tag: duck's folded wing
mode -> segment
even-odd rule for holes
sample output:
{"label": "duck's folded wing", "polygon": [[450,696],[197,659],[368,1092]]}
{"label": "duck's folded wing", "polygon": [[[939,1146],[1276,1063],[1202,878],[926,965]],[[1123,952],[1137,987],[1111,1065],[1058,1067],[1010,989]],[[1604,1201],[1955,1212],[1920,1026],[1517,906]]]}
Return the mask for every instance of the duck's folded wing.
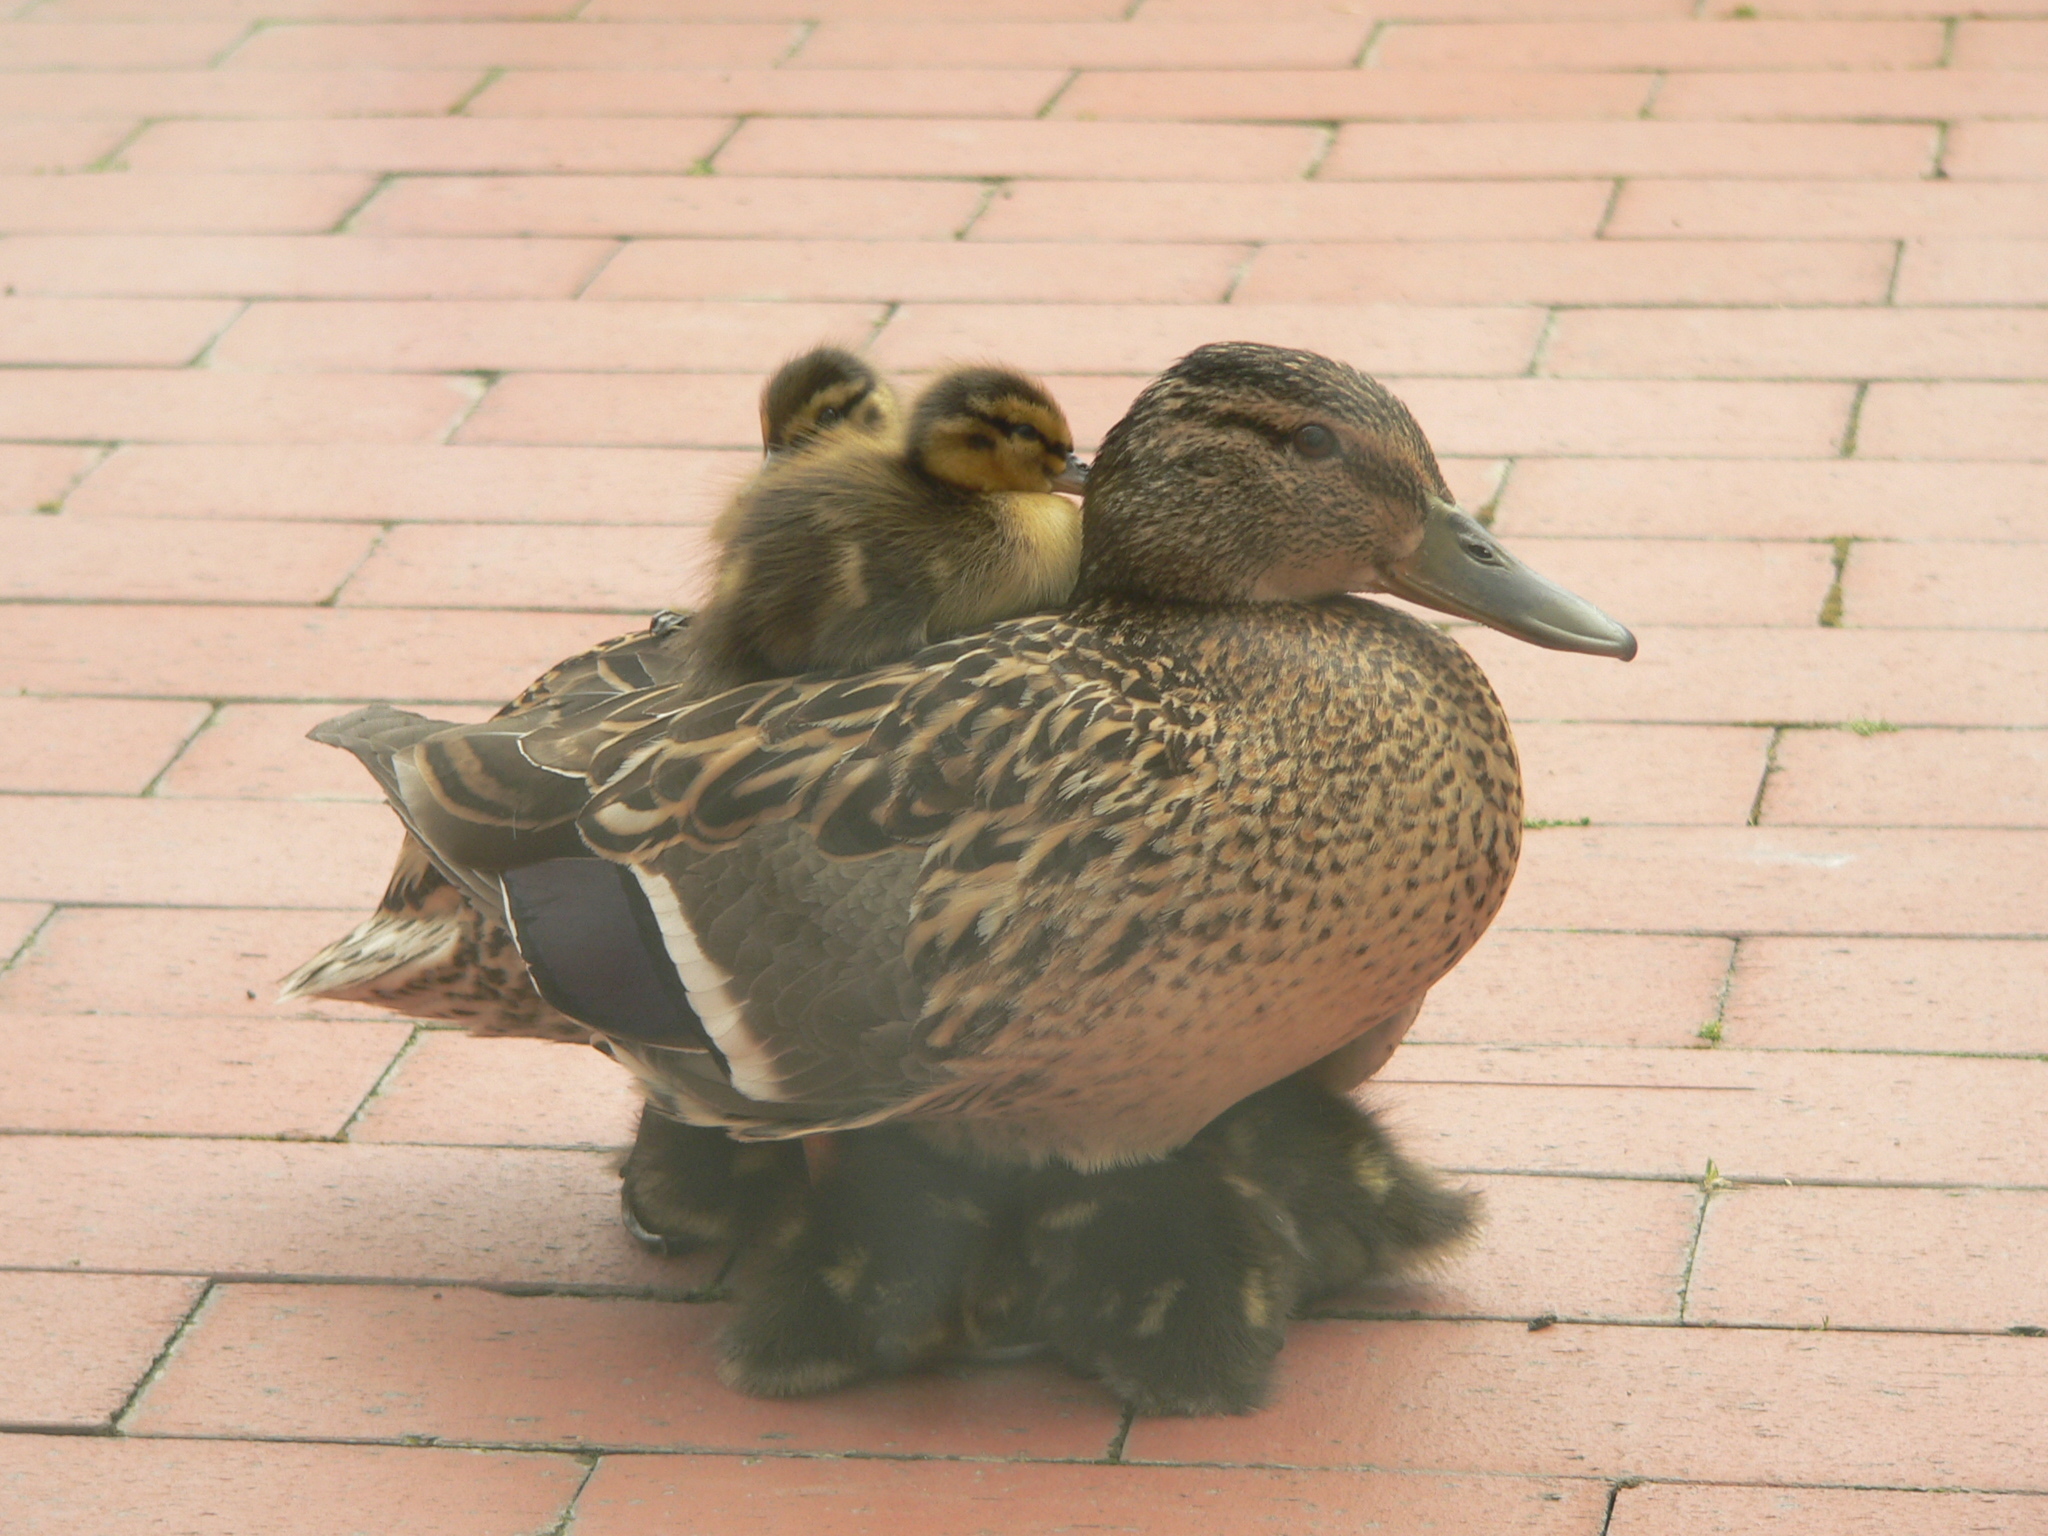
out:
{"label": "duck's folded wing", "polygon": [[[1164,703],[1155,668],[1095,650],[1078,659],[1050,621],[1024,621],[971,641],[929,649],[911,663],[846,678],[754,685],[653,718],[591,761],[600,788],[577,821],[586,845],[633,878],[659,943],[645,951],[676,978],[741,1100],[723,1122],[764,1135],[883,1116],[961,1090],[957,1061],[997,1049],[1020,990],[1040,970],[1101,946],[1103,933],[1077,931],[1090,902],[1067,900],[1082,886],[1113,890],[1158,870],[1157,838],[1172,835],[1201,779],[1207,724]],[[580,941],[565,928],[553,937],[522,924],[521,947],[538,970],[566,959]],[[654,1057],[641,1053],[642,1074],[660,1073]]]}

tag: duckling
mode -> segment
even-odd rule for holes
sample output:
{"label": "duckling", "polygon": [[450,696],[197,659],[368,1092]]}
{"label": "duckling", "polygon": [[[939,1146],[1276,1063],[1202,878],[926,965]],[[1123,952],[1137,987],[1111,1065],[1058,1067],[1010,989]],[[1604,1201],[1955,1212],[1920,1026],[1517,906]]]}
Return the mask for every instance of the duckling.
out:
{"label": "duckling", "polygon": [[[1285,1079],[1358,1071],[1484,931],[1504,899],[1520,851],[1521,781],[1505,715],[1471,657],[1445,632],[1351,593],[1386,591],[1553,648],[1629,659],[1634,637],[1592,606],[1531,572],[1453,503],[1422,431],[1391,393],[1352,369],[1316,354],[1230,342],[1197,349],[1148,386],[1106,441],[1089,483],[1078,583],[1067,612],[1010,620],[861,673],[769,679],[706,698],[657,687],[524,732],[443,726],[373,707],[319,729],[371,767],[407,825],[464,881],[502,895],[522,954],[562,1012],[591,1026],[671,1117],[768,1143],[825,1131],[918,1137],[935,1164],[1006,1173],[982,1243],[967,1242],[923,1292],[923,1326],[872,1327],[883,1299],[860,1286],[878,1251],[909,1252],[922,1240],[900,1197],[865,1217],[854,1284],[839,1286],[803,1234],[830,1217],[829,1192],[810,1191],[790,1245],[771,1244],[727,1341],[726,1378],[751,1391],[806,1391],[921,1359],[958,1320],[1014,1210],[1088,1234],[1025,1257],[1045,1296],[1119,1305],[1130,1336],[1112,1353],[1084,1326],[1062,1348],[1145,1413],[1209,1412],[1259,1400],[1283,1318],[1314,1285],[1456,1236],[1469,1213],[1417,1177],[1396,1206],[1364,1212],[1329,1189],[1341,1170],[1371,1200],[1405,1190],[1385,1137],[1338,1126],[1311,1175],[1289,1175],[1296,1153],[1263,1152],[1264,1100],[1246,1150],[1229,1145],[1230,1112]],[[1090,1204],[1153,1212],[1189,1277],[1148,1267],[1147,1224],[1082,1220]],[[535,843],[529,829],[580,796],[567,839]],[[1036,1177],[1052,1180],[1060,1208],[1030,1199]],[[1157,1280],[1129,1309],[1132,1278]]]}
{"label": "duckling", "polygon": [[1063,412],[1041,385],[1019,373],[997,367],[969,367],[944,374],[917,399],[901,446],[872,432],[818,437],[807,452],[770,464],[738,495],[714,532],[723,544],[713,594],[697,621],[698,684],[706,691],[825,668],[852,672],[904,658],[928,643],[1065,602],[1080,556],[1080,512],[1056,490],[1079,490],[1085,475]]}
{"label": "duckling", "polygon": [[761,394],[760,409],[764,456],[772,457],[812,442],[826,433],[846,432],[863,438],[884,439],[894,434],[899,426],[897,401],[893,389],[873,367],[857,355],[840,348],[821,345],[785,363],[771,378]]}

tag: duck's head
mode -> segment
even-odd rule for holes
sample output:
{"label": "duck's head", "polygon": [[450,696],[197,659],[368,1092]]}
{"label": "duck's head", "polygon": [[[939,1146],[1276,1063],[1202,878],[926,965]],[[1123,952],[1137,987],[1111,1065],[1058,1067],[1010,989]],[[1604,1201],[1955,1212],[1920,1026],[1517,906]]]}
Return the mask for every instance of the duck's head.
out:
{"label": "duck's head", "polygon": [[759,405],[765,454],[772,456],[803,444],[825,432],[843,429],[865,436],[883,436],[896,424],[898,413],[894,393],[876,370],[850,351],[820,346],[784,364],[765,385]]}
{"label": "duck's head", "polygon": [[938,479],[973,491],[1080,491],[1088,469],[1073,454],[1073,436],[1063,412],[1042,385],[1021,373],[990,366],[958,368],[936,379],[914,405],[907,430],[909,453],[919,468]]}
{"label": "duck's head", "polygon": [[1637,646],[1631,633],[1591,605],[1520,564],[1486,529],[1456,506],[1422,431],[1398,399],[1364,374],[1321,355],[1250,343],[1218,343],[1197,349],[1153,381],[1109,434],[1089,473],[1078,598],[1112,595],[1198,603],[1310,600],[1351,592],[1384,592],[1482,623],[1541,646],[1632,659]]}

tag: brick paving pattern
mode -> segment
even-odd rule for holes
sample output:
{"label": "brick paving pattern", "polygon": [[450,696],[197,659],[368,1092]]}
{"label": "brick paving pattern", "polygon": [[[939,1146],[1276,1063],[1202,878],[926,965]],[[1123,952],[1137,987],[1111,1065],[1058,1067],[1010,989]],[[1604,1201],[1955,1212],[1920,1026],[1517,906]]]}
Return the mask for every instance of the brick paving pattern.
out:
{"label": "brick paving pattern", "polygon": [[[639,1533],[1455,1532],[1627,1536],[2048,1532],[2048,68],[2045,0],[4,0],[0,0],[0,1026],[0,1527],[23,1536]],[[559,657],[693,593],[709,518],[753,457],[759,376],[817,339],[860,344],[907,377],[989,353],[1043,372],[1092,444],[1150,373],[1204,339],[1314,344],[1385,376],[1415,407],[1457,488],[1523,555],[1638,628],[1642,659],[1623,669],[1463,630],[1520,724],[1535,829],[1503,918],[1370,1090],[1416,1150],[1486,1191],[1490,1224],[1454,1265],[1293,1327],[1272,1407],[1248,1419],[1129,1423],[1104,1393],[1039,1363],[878,1385],[795,1404],[738,1399],[711,1376],[712,1268],[640,1254],[616,1228],[613,1160],[635,1113],[623,1076],[589,1052],[468,1038],[346,1005],[278,1011],[276,979],[375,899],[396,837],[365,776],[299,733],[349,703],[390,698],[474,716]]]}

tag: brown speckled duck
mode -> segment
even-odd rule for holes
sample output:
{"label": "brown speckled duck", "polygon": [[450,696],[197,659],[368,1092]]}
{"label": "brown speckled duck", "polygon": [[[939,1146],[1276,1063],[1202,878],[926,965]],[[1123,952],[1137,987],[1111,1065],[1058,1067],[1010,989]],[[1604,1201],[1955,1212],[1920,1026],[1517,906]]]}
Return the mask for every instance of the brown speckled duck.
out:
{"label": "brown speckled duck", "polygon": [[[761,1142],[848,1127],[846,1160],[894,1168],[885,1178],[826,1180],[765,1242],[764,1279],[744,1301],[728,1344],[728,1378],[755,1391],[807,1391],[943,1354],[1003,1279],[1003,1244],[975,1233],[1022,1233],[1023,1305],[1065,1357],[1150,1413],[1244,1408],[1258,1398],[1282,1322],[1316,1274],[1430,1249],[1464,1228],[1462,1201],[1398,1158],[1338,1093],[1372,1068],[1500,907],[1519,853],[1521,782],[1504,715],[1471,658],[1440,630],[1348,593],[1388,591],[1555,648],[1630,657],[1628,631],[1523,567],[1453,504],[1425,439],[1399,401],[1357,372],[1314,354],[1230,343],[1198,349],[1150,386],[1108,438],[1091,477],[1076,601],[1064,615],[1012,620],[861,674],[758,682],[710,697],[658,686],[524,729],[442,726],[388,709],[364,710],[322,728],[375,772],[408,825],[483,902],[502,902],[538,985],[559,1010],[592,1028],[672,1117]],[[1331,1128],[1291,1152],[1270,1141],[1319,1114]],[[1332,1179],[1361,1194],[1363,1215],[1327,1210]],[[849,1226],[848,1194],[874,1206]]]}

